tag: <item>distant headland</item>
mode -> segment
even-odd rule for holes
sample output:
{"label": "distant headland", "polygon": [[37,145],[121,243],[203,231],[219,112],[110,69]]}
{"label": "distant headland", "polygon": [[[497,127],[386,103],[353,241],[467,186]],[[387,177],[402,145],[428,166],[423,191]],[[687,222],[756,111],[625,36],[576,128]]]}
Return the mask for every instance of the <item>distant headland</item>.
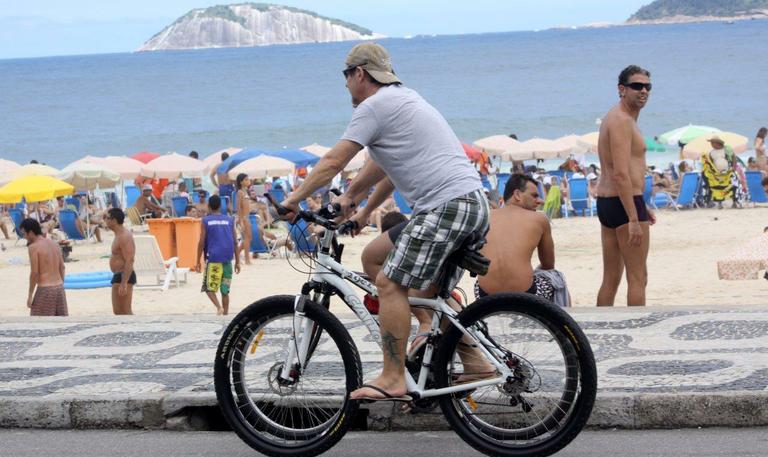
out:
{"label": "distant headland", "polygon": [[313,12],[296,8],[266,3],[240,3],[242,4],[219,5],[208,8],[194,9],[178,19],[148,40],[137,51],[149,51],[235,47],[247,47],[271,45],[345,41],[371,39],[385,37],[366,28],[337,19],[325,17]]}

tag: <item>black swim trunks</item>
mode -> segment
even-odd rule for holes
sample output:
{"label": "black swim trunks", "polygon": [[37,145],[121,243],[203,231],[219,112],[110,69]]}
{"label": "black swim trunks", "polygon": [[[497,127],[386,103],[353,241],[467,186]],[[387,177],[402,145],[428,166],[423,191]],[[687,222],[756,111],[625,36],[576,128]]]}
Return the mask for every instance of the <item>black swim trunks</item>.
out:
{"label": "black swim trunks", "polygon": [[386,232],[393,244],[397,244],[396,241],[400,234],[408,223],[409,221],[406,220],[396,225],[391,228]]}
{"label": "black swim trunks", "polygon": [[[110,284],[120,284],[122,281],[122,272],[115,272],[112,279]],[[137,279],[135,271],[132,271],[130,276],[128,280],[128,284],[135,285],[137,281]]]}
{"label": "black swim trunks", "polygon": [[[613,229],[628,223],[629,219],[626,213],[619,197],[597,197],[597,212],[600,223],[605,227]],[[636,209],[639,221],[644,222],[649,220],[647,209],[642,195],[634,195],[633,199]]]}
{"label": "black swim trunks", "polygon": [[[551,301],[554,299],[554,288],[551,282],[547,277],[539,275],[534,275],[533,283],[526,293],[533,294]],[[477,280],[474,287],[475,298],[478,299],[489,295],[480,286]]]}

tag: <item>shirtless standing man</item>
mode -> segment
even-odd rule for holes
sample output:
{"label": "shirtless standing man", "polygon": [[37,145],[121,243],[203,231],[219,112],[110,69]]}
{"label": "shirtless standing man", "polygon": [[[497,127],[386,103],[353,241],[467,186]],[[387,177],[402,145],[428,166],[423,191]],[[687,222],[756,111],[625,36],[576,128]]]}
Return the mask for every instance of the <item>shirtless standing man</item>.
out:
{"label": "shirtless standing man", "polygon": [[[228,175],[227,171],[219,172],[219,165],[213,169],[210,175],[210,178],[213,184],[218,188],[220,197],[228,196],[229,205],[232,205],[232,195],[235,191],[234,183],[233,182]],[[224,162],[230,157],[228,153],[224,152],[221,156],[221,161]],[[232,206],[228,206],[232,210]]]}
{"label": "shirtless standing man", "polygon": [[40,224],[36,220],[28,218],[21,222],[20,229],[27,241],[28,250],[31,267],[27,305],[31,316],[68,316],[68,311],[64,286],[63,287],[65,271],[61,249],[57,243],[43,236]]}
{"label": "shirtless standing man", "polygon": [[620,101],[604,117],[599,133],[598,150],[602,171],[597,190],[597,211],[601,226],[603,258],[603,279],[597,298],[597,306],[613,306],[616,293],[625,268],[628,286],[627,304],[631,306],[644,306],[647,281],[647,269],[646,264],[649,247],[649,225],[655,224],[655,216],[651,210],[646,208],[643,197],[646,165],[645,156],[645,142],[637,126],[637,121],[640,111],[646,104],[652,88],[649,71],[631,64],[619,74],[618,87]]}
{"label": "shirtless standing man", "polygon": [[486,237],[487,242],[481,251],[491,262],[487,275],[478,276],[475,288],[476,299],[493,293],[510,292],[526,292],[540,296],[551,301],[554,295],[554,287],[545,276],[535,275],[531,263],[533,252],[537,251],[541,269],[546,270],[554,270],[555,262],[554,243],[549,222],[545,215],[535,211],[543,202],[538,192],[537,182],[531,177],[521,174],[512,174],[504,189],[504,207],[491,211],[490,229]]}
{"label": "shirtless standing man", "polygon": [[111,295],[114,315],[132,315],[132,292],[137,280],[134,269],[135,245],[132,233],[124,228],[123,224],[125,216],[121,208],[113,208],[108,211],[106,219],[107,227],[114,233],[115,237],[111,248],[110,269],[113,273],[111,284],[112,290]]}

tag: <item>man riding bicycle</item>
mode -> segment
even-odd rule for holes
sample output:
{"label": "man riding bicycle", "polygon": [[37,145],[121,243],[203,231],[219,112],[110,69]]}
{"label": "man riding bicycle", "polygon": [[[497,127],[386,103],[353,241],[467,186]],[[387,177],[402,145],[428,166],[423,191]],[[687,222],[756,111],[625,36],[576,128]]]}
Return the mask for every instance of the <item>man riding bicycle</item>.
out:
{"label": "man riding bicycle", "polygon": [[[475,233],[484,235],[488,230],[489,208],[478,174],[466,157],[458,138],[439,112],[414,91],[403,86],[393,70],[388,52],[380,44],[363,43],[355,46],[348,55],[343,73],[355,110],[342,138],[317,164],[301,186],[281,203],[295,214],[299,211],[298,204],[319,188],[329,183],[365,145],[369,148],[371,158],[352,182],[346,193],[337,199],[345,215],[350,216],[355,205],[367,197],[368,189],[388,177],[413,209],[413,216],[398,238],[381,271],[375,279],[381,306],[379,315],[384,356],[383,372],[378,376],[350,394],[354,400],[409,400],[404,374],[406,346],[410,329],[409,289],[419,290],[419,295],[435,295],[440,277],[449,255],[460,247]],[[493,366],[473,366],[471,371],[484,372]],[[460,278],[455,278],[450,290]]]}

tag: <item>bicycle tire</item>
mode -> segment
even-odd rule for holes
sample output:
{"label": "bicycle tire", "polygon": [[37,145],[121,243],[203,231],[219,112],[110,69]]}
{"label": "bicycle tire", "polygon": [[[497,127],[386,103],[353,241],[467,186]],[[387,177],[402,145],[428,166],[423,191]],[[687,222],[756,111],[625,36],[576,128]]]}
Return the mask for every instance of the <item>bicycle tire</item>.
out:
{"label": "bicycle tire", "polygon": [[[485,455],[502,456],[548,456],[562,449],[576,437],[587,423],[595,400],[597,388],[597,373],[593,354],[588,340],[578,325],[564,310],[545,300],[529,294],[508,293],[492,295],[479,299],[460,313],[458,319],[465,328],[475,327],[480,328],[498,314],[507,313],[524,317],[538,323],[551,337],[562,352],[565,378],[563,392],[551,414],[542,418],[534,412],[540,423],[518,431],[506,431],[493,424],[487,424],[471,411],[477,409],[477,403],[468,398],[472,391],[441,396],[440,401],[442,412],[454,431],[468,444]],[[451,371],[462,336],[462,332],[452,325],[440,341],[435,360],[435,380],[438,388],[450,386],[453,379]],[[507,397],[511,408],[519,406],[519,400],[525,401],[521,395]],[[540,441],[528,443],[523,442],[552,433]],[[547,377],[546,368],[542,368],[543,377],[537,373],[540,382]],[[536,367],[522,356],[523,364],[528,363],[536,373]],[[562,405],[569,401],[573,403],[566,410],[562,410]],[[574,374],[579,385],[572,385]],[[499,403],[494,405],[496,410],[500,409],[503,405]],[[553,425],[557,425],[557,431],[549,430]],[[496,389],[504,395],[497,384]],[[542,389],[542,398],[547,398]],[[537,340],[532,336],[531,341]]]}
{"label": "bicycle tire", "polygon": [[[337,443],[349,429],[359,409],[359,402],[349,400],[349,393],[362,384],[362,367],[357,349],[349,333],[340,321],[327,310],[311,301],[305,303],[305,316],[314,322],[312,341],[312,352],[316,350],[321,333],[330,338],[322,344],[332,344],[339,353],[343,369],[344,387],[342,404],[325,423],[313,430],[287,432],[281,428],[288,427],[269,417],[269,408],[277,411],[277,400],[271,407],[250,398],[244,379],[245,364],[235,356],[244,357],[253,341],[253,335],[266,324],[281,318],[292,318],[294,314],[294,296],[282,295],[264,298],[248,306],[234,318],[223,333],[217,349],[214,367],[214,379],[217,398],[224,418],[240,438],[252,448],[266,455],[278,457],[287,456],[314,456],[325,452]],[[295,413],[289,413],[292,427]],[[254,411],[256,419],[250,420]],[[314,416],[310,410],[307,416]]]}

